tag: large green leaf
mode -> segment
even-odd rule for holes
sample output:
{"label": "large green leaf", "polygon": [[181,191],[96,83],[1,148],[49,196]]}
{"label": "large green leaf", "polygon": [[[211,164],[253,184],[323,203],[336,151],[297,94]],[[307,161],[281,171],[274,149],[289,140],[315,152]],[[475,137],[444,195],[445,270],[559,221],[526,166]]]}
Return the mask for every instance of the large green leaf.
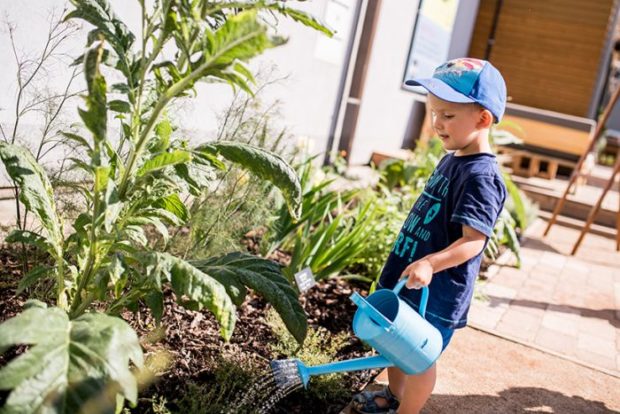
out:
{"label": "large green leaf", "polygon": [[289,17],[298,22],[314,29],[320,31],[329,36],[333,36],[333,32],[315,17],[300,10],[289,7],[284,1],[261,0],[257,1],[241,1],[219,2],[205,2],[206,7],[205,14],[213,15],[218,11],[225,8],[244,9],[268,9],[279,13]]}
{"label": "large green leaf", "polygon": [[176,150],[171,152],[163,152],[144,162],[137,172],[138,177],[161,169],[178,164],[186,163],[191,161],[191,152],[180,150]]}
{"label": "large green leaf", "polygon": [[166,253],[153,252],[148,254],[145,259],[147,263],[147,274],[159,288],[163,281],[169,281],[177,295],[186,295],[189,299],[198,303],[200,307],[205,307],[213,313],[221,326],[221,334],[228,341],[233,332],[236,321],[235,308],[223,285],[213,277],[186,261]]}
{"label": "large green leaf", "polygon": [[87,110],[78,108],[79,114],[87,128],[92,132],[95,140],[95,144],[102,142],[106,138],[107,124],[107,99],[106,94],[107,88],[105,79],[101,74],[99,70],[103,48],[103,43],[101,42],[88,50],[85,56],[84,65],[84,72],[88,89],[88,94],[85,98]]}
{"label": "large green leaf", "polygon": [[22,313],[0,325],[0,352],[4,353],[8,348],[18,345],[27,345],[29,349],[0,369],[0,390],[10,391],[5,404],[0,410],[0,414],[29,413],[45,413],[114,412],[117,395],[135,404],[137,399],[137,382],[129,367],[129,361],[142,368],[143,356],[135,331],[121,319],[98,313],[85,314],[72,321],[65,312],[58,308],[44,308],[40,302],[35,306],[31,306]]}
{"label": "large green leaf", "polygon": [[56,257],[61,257],[63,240],[62,223],[57,213],[51,184],[44,170],[37,162],[29,150],[21,146],[7,143],[2,141],[0,145],[0,156],[10,177],[17,185],[19,189],[19,198],[28,211],[32,212],[39,220],[47,232],[46,239],[49,244],[53,246]]}
{"label": "large green leaf", "polygon": [[[266,26],[258,21],[255,9],[229,16],[224,24],[215,31],[206,28],[200,40],[202,52],[199,58],[191,62],[191,75],[179,79],[168,89],[167,94],[170,98],[184,95],[187,89],[192,87],[195,82],[208,77],[219,78],[238,86],[248,91],[247,82],[253,82],[253,78],[248,70],[242,65],[237,64],[240,60],[245,61],[259,55],[266,49],[277,45],[268,37]],[[177,33],[177,44],[182,46],[186,42],[180,38],[181,34]]]}
{"label": "large green leaf", "polygon": [[236,60],[248,60],[260,54],[267,48],[272,47],[272,43],[267,35],[266,27],[258,22],[256,12],[254,11],[245,11],[229,17],[224,25],[214,32],[206,30],[203,41],[205,47],[204,54],[202,58],[209,68],[222,68],[228,66]]}
{"label": "large green leaf", "polygon": [[21,243],[29,245],[36,247],[42,251],[54,254],[54,247],[50,244],[46,238],[37,233],[25,230],[14,230],[6,237],[5,241],[8,243]]}
{"label": "large green leaf", "polygon": [[121,59],[125,58],[126,53],[130,48],[135,39],[135,37],[124,23],[115,16],[107,0],[70,0],[76,8],[65,17],[65,21],[72,18],[80,18],[94,25],[98,30],[110,42]]}
{"label": "large green leaf", "polygon": [[187,208],[183,202],[177,194],[173,194],[163,197],[154,202],[153,206],[159,208],[163,209],[170,212],[176,216],[184,223],[189,219],[189,212]]}
{"label": "large green leaf", "polygon": [[261,148],[242,143],[222,141],[219,141],[199,147],[201,150],[209,152],[216,152],[220,154],[228,160],[236,163],[247,169],[261,178],[269,181],[279,188],[283,194],[287,203],[291,215],[296,219],[300,218],[301,196],[301,187],[299,179],[294,169],[284,160],[278,155]]}
{"label": "large green leaf", "polygon": [[266,299],[280,315],[287,328],[299,343],[303,343],[307,330],[307,318],[299,302],[297,294],[288,281],[283,275],[278,264],[271,261],[247,254],[236,252],[222,257],[196,261],[191,261],[193,265],[217,279],[225,286],[233,296],[237,296],[237,303],[243,302],[244,297],[240,297],[239,292],[245,293],[245,289],[240,289],[240,286],[247,286]]}

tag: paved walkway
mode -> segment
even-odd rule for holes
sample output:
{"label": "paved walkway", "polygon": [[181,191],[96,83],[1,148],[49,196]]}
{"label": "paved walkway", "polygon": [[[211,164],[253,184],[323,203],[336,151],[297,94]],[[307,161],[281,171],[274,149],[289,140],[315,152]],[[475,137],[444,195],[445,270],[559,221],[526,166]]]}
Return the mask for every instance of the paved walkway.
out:
{"label": "paved walkway", "polygon": [[620,252],[615,252],[615,240],[591,234],[587,234],[576,256],[570,256],[570,251],[579,234],[578,230],[555,224],[546,238],[541,237],[547,222],[539,220],[528,229],[526,240],[522,245],[522,267],[498,266],[491,270],[489,279],[484,283],[480,283],[470,313],[470,325],[525,344],[558,354],[583,364],[620,376]]}

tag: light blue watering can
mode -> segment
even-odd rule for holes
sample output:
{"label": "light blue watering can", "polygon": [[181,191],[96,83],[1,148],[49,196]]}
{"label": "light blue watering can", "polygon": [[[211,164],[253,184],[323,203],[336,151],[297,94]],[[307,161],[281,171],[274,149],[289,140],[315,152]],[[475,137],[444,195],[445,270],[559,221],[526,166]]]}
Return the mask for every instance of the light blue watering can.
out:
{"label": "light blue watering can", "polygon": [[397,295],[406,283],[406,278],[398,282],[393,290],[379,290],[365,299],[356,292],[350,298],[358,307],[353,320],[353,330],[355,335],[378,351],[380,355],[308,367],[297,359],[271,361],[271,367],[277,383],[284,388],[301,383],[307,388],[310,376],[341,372],[383,368],[395,366],[409,375],[422,373],[432,366],[441,353],[443,341],[440,332],[424,318],[428,297],[428,288],[424,286],[418,313]]}

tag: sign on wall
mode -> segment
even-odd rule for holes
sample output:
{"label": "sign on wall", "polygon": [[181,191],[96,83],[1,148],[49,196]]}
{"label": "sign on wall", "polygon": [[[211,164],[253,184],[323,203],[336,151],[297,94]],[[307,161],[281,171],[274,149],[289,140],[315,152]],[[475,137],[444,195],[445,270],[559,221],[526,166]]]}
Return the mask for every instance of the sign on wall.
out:
{"label": "sign on wall", "polygon": [[[420,0],[420,4],[407,64],[404,81],[408,79],[431,77],[434,69],[448,59],[456,15],[460,0]],[[423,92],[422,88],[406,87],[417,92]]]}

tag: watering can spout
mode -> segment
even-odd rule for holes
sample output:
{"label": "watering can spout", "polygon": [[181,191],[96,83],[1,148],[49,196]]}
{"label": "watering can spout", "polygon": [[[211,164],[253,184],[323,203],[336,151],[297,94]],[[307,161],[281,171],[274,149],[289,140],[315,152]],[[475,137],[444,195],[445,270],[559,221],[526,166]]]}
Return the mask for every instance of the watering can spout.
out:
{"label": "watering can spout", "polygon": [[343,361],[308,367],[297,359],[272,361],[271,365],[274,378],[280,389],[302,385],[306,388],[311,376],[341,372],[385,368],[395,366],[408,375],[418,374],[425,371],[432,366],[442,351],[442,337],[438,330],[424,319],[429,288],[423,288],[420,305],[418,313],[398,297],[399,292],[405,285],[407,279],[401,279],[393,290],[380,290],[365,298],[357,293],[352,294],[351,299],[359,308],[354,315],[353,330],[357,337],[373,347],[380,355]]}
{"label": "watering can spout", "polygon": [[378,355],[376,356],[360,358],[314,366],[307,366],[297,359],[279,360],[271,362],[272,372],[275,378],[279,388],[286,388],[293,385],[301,383],[307,388],[311,376],[321,375],[342,372],[347,372],[374,369],[380,369],[395,366],[392,362],[382,356]]}

